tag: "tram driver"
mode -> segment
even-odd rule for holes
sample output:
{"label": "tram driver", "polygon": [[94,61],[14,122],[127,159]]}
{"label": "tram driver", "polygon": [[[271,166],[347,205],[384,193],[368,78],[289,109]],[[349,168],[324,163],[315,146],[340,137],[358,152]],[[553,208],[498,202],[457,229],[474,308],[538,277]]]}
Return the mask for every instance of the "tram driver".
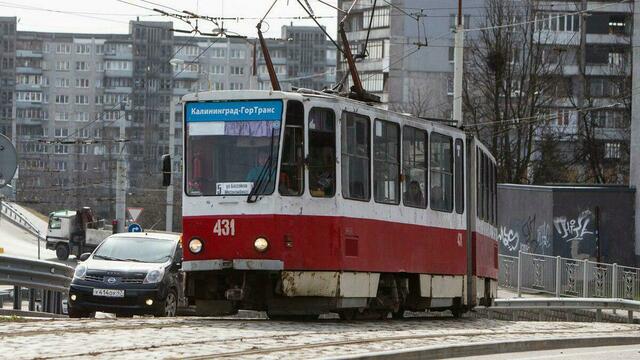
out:
{"label": "tram driver", "polygon": [[246,181],[255,183],[258,179],[260,175],[264,170],[268,159],[269,154],[260,150],[257,155],[257,163],[254,167],[250,169],[246,177]]}

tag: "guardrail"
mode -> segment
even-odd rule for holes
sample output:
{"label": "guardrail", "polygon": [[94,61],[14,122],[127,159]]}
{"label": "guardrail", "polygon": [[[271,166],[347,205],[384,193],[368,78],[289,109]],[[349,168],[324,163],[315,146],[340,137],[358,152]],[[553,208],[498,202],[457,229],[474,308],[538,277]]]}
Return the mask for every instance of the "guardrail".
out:
{"label": "guardrail", "polygon": [[36,237],[44,239],[40,231],[22,214],[20,210],[19,210],[9,203],[5,201],[0,201],[0,213],[15,223],[29,232]]}
{"label": "guardrail", "polygon": [[[40,312],[55,314],[62,314],[62,301],[68,292],[69,285],[73,277],[74,269],[65,265],[53,262],[0,255],[0,285],[13,285],[13,311],[22,313],[23,297],[23,288],[27,289],[28,311],[37,311],[35,303],[40,302]],[[4,300],[0,294],[0,308],[2,308]]]}
{"label": "guardrail", "polygon": [[634,323],[634,317],[632,313],[640,311],[640,301],[621,299],[583,298],[515,298],[511,299],[496,299],[494,302],[494,307],[487,308],[488,316],[491,317],[491,312],[501,311],[506,309],[511,310],[560,310],[564,311],[571,310],[596,310],[595,321],[602,321],[602,311],[607,309],[612,310],[620,310],[627,311],[627,322]]}
{"label": "guardrail", "polygon": [[586,259],[582,260],[520,252],[518,256],[499,255],[499,286],[515,289],[520,297],[523,290],[547,293],[557,297],[608,298],[617,298],[633,300],[640,300],[640,269],[612,264],[593,262]]}

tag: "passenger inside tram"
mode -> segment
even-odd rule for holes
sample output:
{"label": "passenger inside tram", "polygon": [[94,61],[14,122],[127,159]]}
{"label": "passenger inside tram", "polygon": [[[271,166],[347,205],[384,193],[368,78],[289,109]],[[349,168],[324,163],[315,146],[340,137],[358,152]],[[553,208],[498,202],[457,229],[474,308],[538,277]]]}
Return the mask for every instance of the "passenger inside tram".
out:
{"label": "passenger inside tram", "polygon": [[409,184],[408,188],[404,195],[404,200],[407,205],[419,207],[423,206],[424,202],[424,197],[418,181],[412,180]]}

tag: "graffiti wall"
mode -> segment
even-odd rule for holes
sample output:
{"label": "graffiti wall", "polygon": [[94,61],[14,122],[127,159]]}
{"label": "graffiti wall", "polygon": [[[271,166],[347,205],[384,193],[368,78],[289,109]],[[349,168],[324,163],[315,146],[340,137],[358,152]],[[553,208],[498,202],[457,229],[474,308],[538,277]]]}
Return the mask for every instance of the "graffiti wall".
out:
{"label": "graffiti wall", "polygon": [[498,193],[498,224],[498,237],[501,254],[516,255],[520,251],[551,255],[553,251],[553,224],[551,214],[552,206],[552,192],[545,189],[531,189],[527,187],[514,185],[508,187],[499,184]]}
{"label": "graffiti wall", "polygon": [[623,265],[635,266],[633,231],[633,212],[634,190],[623,187],[588,187],[536,186],[500,184],[498,188],[499,223],[498,236],[501,254],[517,255],[518,251],[580,259],[588,258],[595,261],[614,262]]}

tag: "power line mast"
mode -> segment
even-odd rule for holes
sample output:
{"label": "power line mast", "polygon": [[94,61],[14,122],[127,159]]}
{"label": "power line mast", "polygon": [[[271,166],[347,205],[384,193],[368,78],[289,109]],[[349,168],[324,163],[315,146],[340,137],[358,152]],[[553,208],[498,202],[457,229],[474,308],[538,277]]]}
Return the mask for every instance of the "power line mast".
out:
{"label": "power line mast", "polygon": [[464,52],[464,29],[462,13],[462,0],[458,0],[458,6],[457,23],[455,32],[454,47],[454,76],[453,109],[453,119],[456,123],[457,127],[462,127],[463,123],[462,98],[464,64],[463,60]]}

